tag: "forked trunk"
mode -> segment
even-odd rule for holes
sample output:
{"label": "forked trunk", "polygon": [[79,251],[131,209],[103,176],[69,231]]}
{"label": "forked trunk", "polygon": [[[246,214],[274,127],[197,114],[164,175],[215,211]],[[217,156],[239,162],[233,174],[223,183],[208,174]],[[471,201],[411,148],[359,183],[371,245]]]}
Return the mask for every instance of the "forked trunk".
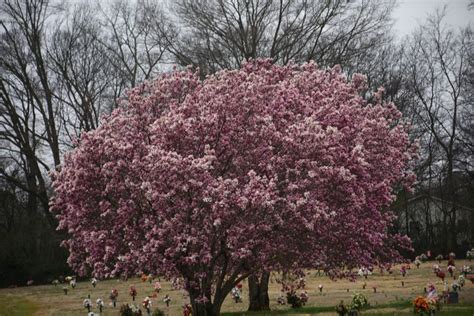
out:
{"label": "forked trunk", "polygon": [[213,304],[210,299],[207,303],[196,302],[196,297],[198,296],[194,296],[190,293],[191,304],[192,308],[192,315],[195,316],[219,316],[222,303],[222,300],[219,298],[215,299],[215,301]]}
{"label": "forked trunk", "polygon": [[249,288],[249,311],[255,311],[270,310],[269,301],[268,291],[268,287],[270,275],[270,273],[264,272],[260,278],[254,275],[249,276],[248,280]]}
{"label": "forked trunk", "polygon": [[220,313],[220,311],[215,311],[214,307],[212,303],[207,303],[203,304],[193,304],[192,309],[193,307],[193,315],[198,316],[218,316]]}

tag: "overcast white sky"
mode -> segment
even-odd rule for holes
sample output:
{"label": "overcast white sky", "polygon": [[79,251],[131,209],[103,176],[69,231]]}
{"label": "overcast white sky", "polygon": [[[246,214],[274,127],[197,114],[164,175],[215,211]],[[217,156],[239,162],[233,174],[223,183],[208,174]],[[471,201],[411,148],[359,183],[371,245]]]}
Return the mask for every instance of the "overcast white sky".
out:
{"label": "overcast white sky", "polygon": [[424,21],[428,14],[432,13],[437,7],[441,8],[445,5],[447,5],[447,17],[446,22],[454,26],[464,26],[469,23],[474,24],[474,10],[467,11],[469,0],[398,0],[398,6],[393,13],[393,17],[395,20],[394,31],[401,37],[410,33],[416,28],[418,24]]}

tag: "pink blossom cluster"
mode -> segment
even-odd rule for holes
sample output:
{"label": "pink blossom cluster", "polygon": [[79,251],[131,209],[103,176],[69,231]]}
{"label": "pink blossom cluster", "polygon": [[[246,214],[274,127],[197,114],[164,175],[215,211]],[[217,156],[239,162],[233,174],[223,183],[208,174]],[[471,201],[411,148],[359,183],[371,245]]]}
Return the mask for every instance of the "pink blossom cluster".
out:
{"label": "pink blossom cluster", "polygon": [[70,252],[68,263],[82,275],[90,272],[99,277],[111,277],[144,270],[157,275],[183,278],[192,299],[204,296],[209,302],[212,293],[225,295],[248,274],[264,270],[305,268],[324,263],[326,270],[372,265],[399,259],[399,250],[409,248],[408,238],[388,233],[395,218],[387,209],[394,198],[393,188],[398,185],[411,186],[414,177],[406,171],[415,150],[408,137],[408,128],[396,107],[377,98],[370,105],[358,93],[365,85],[363,76],[357,75],[350,83],[339,69],[321,70],[313,63],[283,66],[274,65],[268,60],[256,60],[245,64],[242,69],[222,71],[201,81],[192,71],[173,72],[131,90],[127,99],[96,129],[82,135],[76,148],[66,156],[60,169],[54,176],[55,196],[51,205],[59,220],[59,228],[69,233],[64,245]]}

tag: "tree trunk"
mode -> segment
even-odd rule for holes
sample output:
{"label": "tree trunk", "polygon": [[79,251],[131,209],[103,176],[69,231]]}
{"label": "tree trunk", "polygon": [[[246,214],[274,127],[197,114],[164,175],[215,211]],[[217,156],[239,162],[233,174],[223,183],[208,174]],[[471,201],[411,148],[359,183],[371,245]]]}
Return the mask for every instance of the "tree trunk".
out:
{"label": "tree trunk", "polygon": [[194,291],[189,291],[191,304],[192,308],[192,315],[195,316],[219,316],[222,303],[222,300],[219,298],[215,299],[215,303],[211,303],[211,298],[209,295],[208,299],[209,300],[205,303],[196,302],[196,298],[200,295],[197,293],[191,293]]}
{"label": "tree trunk", "polygon": [[249,288],[249,311],[253,311],[270,310],[269,301],[268,291],[268,287],[270,275],[268,272],[264,272],[260,278],[254,275],[249,276],[248,280]]}
{"label": "tree trunk", "polygon": [[194,303],[193,305],[192,303],[193,315],[198,316],[218,316],[220,313],[220,311],[215,311],[215,309],[212,303],[208,303],[198,304]]}
{"label": "tree trunk", "polygon": [[457,252],[457,244],[456,209],[456,190],[454,177],[453,172],[453,167],[452,150],[450,150],[448,157],[447,183],[449,197],[446,199],[450,202],[450,206],[446,207],[449,209],[449,225],[447,230],[449,234],[446,236],[448,240],[447,246],[449,252]]}

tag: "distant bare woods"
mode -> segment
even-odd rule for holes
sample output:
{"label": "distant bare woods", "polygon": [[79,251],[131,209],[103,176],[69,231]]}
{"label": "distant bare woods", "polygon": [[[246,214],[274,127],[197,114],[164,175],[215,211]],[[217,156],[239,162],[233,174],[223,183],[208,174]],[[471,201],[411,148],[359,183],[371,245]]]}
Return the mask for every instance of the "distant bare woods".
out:
{"label": "distant bare woods", "polygon": [[398,41],[393,32],[391,15],[396,2],[388,0],[182,0],[163,4],[159,1],[111,1],[109,5],[97,6],[85,1],[68,6],[59,1],[37,0],[4,0],[0,5],[0,279],[3,285],[22,283],[27,279],[46,280],[54,275],[67,272],[66,253],[58,246],[64,232],[55,232],[56,221],[48,210],[51,195],[49,172],[60,166],[64,153],[72,148],[77,136],[100,125],[100,117],[111,112],[128,89],[169,69],[172,64],[195,67],[203,78],[221,69],[240,67],[245,60],[253,58],[270,58],[276,63],[316,61],[323,68],[339,64],[349,77],[357,72],[367,75],[369,88],[364,96],[369,100],[380,85],[385,87],[384,98],[396,103],[412,126],[412,138],[420,143],[420,157],[414,167],[418,177],[417,190],[411,194],[400,189],[394,207],[400,215],[398,229],[412,237],[417,251],[429,249],[442,253],[453,251],[463,254],[474,239],[474,50],[472,28],[454,29],[446,26],[443,7],[437,10],[408,37]]}

